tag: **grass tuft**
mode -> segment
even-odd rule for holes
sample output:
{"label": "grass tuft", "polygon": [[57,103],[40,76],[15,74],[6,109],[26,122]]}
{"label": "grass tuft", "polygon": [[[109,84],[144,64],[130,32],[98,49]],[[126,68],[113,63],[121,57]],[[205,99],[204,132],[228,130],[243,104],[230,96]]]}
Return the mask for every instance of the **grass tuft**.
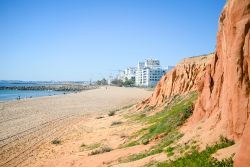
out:
{"label": "grass tuft", "polygon": [[119,125],[123,123],[124,122],[119,121],[115,121],[113,122],[112,122],[111,126]]}
{"label": "grass tuft", "polygon": [[144,139],[143,141],[142,139],[142,144],[145,145],[149,144],[149,140],[148,139]]}
{"label": "grass tuft", "polygon": [[88,155],[95,155],[103,153],[112,151],[112,148],[108,147],[109,146],[106,146],[102,147],[98,149],[91,151],[92,152]]}
{"label": "grass tuft", "polygon": [[173,153],[174,149],[173,147],[168,147],[166,150],[166,152],[169,157],[173,155],[174,155],[174,151]]}
{"label": "grass tuft", "polygon": [[100,116],[96,117],[96,119],[100,119],[105,118],[103,116]]}
{"label": "grass tuft", "polygon": [[61,144],[61,140],[55,139],[51,141],[51,143],[57,145]]}
{"label": "grass tuft", "polygon": [[108,114],[108,116],[114,116],[116,112],[114,109],[112,112],[111,110]]}
{"label": "grass tuft", "polygon": [[86,147],[86,144],[82,143],[80,147]]}

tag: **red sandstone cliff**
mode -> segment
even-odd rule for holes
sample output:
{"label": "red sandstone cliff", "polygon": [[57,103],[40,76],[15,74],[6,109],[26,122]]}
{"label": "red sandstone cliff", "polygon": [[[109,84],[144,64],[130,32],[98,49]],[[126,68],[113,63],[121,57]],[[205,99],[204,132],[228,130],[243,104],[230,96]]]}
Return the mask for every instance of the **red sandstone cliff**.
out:
{"label": "red sandstone cliff", "polygon": [[184,133],[190,133],[197,134],[194,127],[197,125],[205,127],[203,130],[198,132],[199,139],[204,141],[210,136],[222,135],[235,140],[240,147],[235,156],[235,166],[240,167],[250,167],[250,102],[250,47],[250,0],[228,0],[220,17],[219,24],[219,28],[217,36],[217,45],[215,54],[209,63],[181,63],[174,69],[165,75],[160,81],[151,97],[143,102],[139,107],[140,108],[147,106],[159,106],[163,104],[168,97],[178,94],[182,94],[194,90],[199,90],[199,95],[193,115],[185,126]]}
{"label": "red sandstone cliff", "polygon": [[188,92],[193,91],[198,89],[199,81],[200,83],[204,74],[206,65],[207,65],[210,60],[214,55],[215,54],[209,54],[209,55],[187,58],[182,61],[173,69],[163,76],[157,85],[154,92],[151,97],[150,97],[137,106],[139,107],[137,108],[143,108],[146,106],[159,106],[164,103],[165,100],[172,96],[179,94],[184,94]]}
{"label": "red sandstone cliff", "polygon": [[216,130],[224,129],[227,137],[233,139],[241,144],[240,151],[236,153],[235,166],[250,166],[250,121],[249,117],[250,111],[250,106],[249,102],[250,98],[250,79],[249,81],[250,73],[250,44],[249,40],[250,34],[249,27],[250,29],[250,0],[229,0],[224,8],[219,21],[219,30],[217,36],[217,46],[215,56],[212,60],[210,65],[207,66],[205,77],[202,84],[203,85],[192,117],[190,121],[193,125],[201,120],[211,122],[209,119],[213,119],[213,124],[211,127]]}

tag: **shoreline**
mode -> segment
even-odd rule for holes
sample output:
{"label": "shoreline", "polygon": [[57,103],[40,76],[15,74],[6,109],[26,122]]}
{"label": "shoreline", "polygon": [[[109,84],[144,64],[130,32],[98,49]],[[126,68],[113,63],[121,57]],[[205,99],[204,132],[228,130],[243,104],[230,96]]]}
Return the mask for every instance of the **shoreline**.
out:
{"label": "shoreline", "polygon": [[[100,88],[96,86],[82,85],[58,85],[50,85],[48,86],[0,86],[0,91],[19,91],[21,92],[17,93],[15,97],[11,97],[11,96],[12,94],[9,95],[10,97],[3,98],[1,99],[0,97],[0,102],[17,101],[21,100],[34,99],[32,98],[47,97],[54,96],[70,94],[90,90],[96,89]],[[32,93],[29,95],[27,94]]]}
{"label": "shoreline", "polygon": [[51,85],[35,86],[0,86],[0,90],[38,90],[44,91],[48,90],[61,91],[72,91],[72,92],[76,91],[89,90],[98,88],[98,86],[94,85],[85,85],[69,84],[65,84],[61,85]]}
{"label": "shoreline", "polygon": [[[10,99],[3,99],[5,100],[0,99],[0,103],[11,102],[21,101],[25,100],[41,98],[52,97],[59,96],[63,96],[71,94],[75,94],[88,91],[90,90],[99,89],[106,88],[104,87],[110,88],[115,87],[120,88],[139,89],[151,92],[154,91],[154,88],[150,88],[136,87],[125,87],[109,86],[100,86],[90,89],[88,89],[76,91],[60,91],[61,93],[60,94],[46,95],[35,96],[29,97],[25,97],[18,99],[18,95],[16,98]],[[52,91],[51,90],[24,90],[21,89],[18,91]],[[13,91],[16,89],[0,89],[0,91],[3,90],[13,90]],[[58,92],[60,92],[56,90],[52,90],[53,91]]]}
{"label": "shoreline", "polygon": [[[25,96],[22,96],[22,94],[17,94],[15,97],[11,98],[4,98],[0,99],[0,103],[7,102],[20,101],[24,100],[33,99],[45,97],[59,96],[68,95],[66,94],[77,93],[75,92],[69,92],[59,91],[53,92],[58,94],[46,94],[46,92],[44,92],[41,90],[17,90],[19,91],[33,91],[33,93],[37,93],[37,91],[41,91],[38,93],[45,93],[40,95],[35,94],[35,97],[34,95],[30,96],[26,96],[28,95],[26,93]],[[10,91],[14,91],[16,90],[12,90]],[[45,89],[44,91],[46,91]],[[29,93],[31,92],[27,92]]]}

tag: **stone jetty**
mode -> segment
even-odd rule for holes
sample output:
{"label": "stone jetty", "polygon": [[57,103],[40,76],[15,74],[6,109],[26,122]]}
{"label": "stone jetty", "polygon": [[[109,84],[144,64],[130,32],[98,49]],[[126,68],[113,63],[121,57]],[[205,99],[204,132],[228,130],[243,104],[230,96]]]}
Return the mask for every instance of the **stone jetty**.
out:
{"label": "stone jetty", "polygon": [[98,86],[94,85],[84,85],[68,84],[65,84],[61,85],[52,85],[36,86],[0,86],[0,90],[46,90],[63,91],[80,91],[94,89],[98,88]]}

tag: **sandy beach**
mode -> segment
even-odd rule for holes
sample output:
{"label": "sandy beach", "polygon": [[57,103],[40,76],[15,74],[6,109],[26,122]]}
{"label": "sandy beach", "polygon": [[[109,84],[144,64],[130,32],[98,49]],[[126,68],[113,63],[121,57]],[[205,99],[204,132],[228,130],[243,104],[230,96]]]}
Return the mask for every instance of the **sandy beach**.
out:
{"label": "sandy beach", "polygon": [[[110,126],[111,122],[123,118],[118,115],[108,118],[107,113],[112,110],[127,108],[124,106],[130,106],[149,96],[152,92],[147,90],[134,88],[102,87],[97,89],[85,91],[78,93],[48,97],[43,97],[18,101],[0,102],[0,158],[0,166],[80,166],[90,166],[84,162],[97,162],[94,157],[89,158],[87,151],[80,151],[79,149],[82,143],[87,145],[97,143],[108,145],[113,148],[119,147],[117,146],[122,143],[126,135],[139,127],[135,126],[128,126],[125,124],[114,128]],[[63,142],[58,146],[50,144],[53,139],[59,139]],[[100,119],[95,119],[100,115],[105,118]],[[134,149],[140,152],[140,147]],[[99,166],[102,161],[93,166]],[[112,136],[109,141],[108,136]],[[127,152],[122,154],[129,154]]]}

